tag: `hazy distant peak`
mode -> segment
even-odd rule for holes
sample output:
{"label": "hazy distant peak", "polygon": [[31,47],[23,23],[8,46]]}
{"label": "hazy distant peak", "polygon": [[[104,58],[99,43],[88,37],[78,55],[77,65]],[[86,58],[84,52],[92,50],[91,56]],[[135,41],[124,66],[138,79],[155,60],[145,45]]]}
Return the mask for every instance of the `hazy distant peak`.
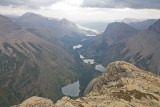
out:
{"label": "hazy distant peak", "polygon": [[111,23],[107,26],[109,27],[113,26],[111,27],[123,27],[121,26],[126,27],[132,27],[127,24],[123,22],[114,22],[112,23]]}
{"label": "hazy distant peak", "polygon": [[43,16],[41,16],[41,15],[30,12],[28,12],[24,14],[19,18],[36,18],[34,17],[41,18],[47,18]]}
{"label": "hazy distant peak", "polygon": [[140,19],[132,18],[126,18],[122,20],[122,22],[127,23],[127,24],[133,22],[139,22],[144,21],[144,19]]}
{"label": "hazy distant peak", "polygon": [[50,21],[54,20],[58,21],[58,19],[49,17],[46,17],[35,13],[29,12],[28,12],[24,14],[19,18],[24,19],[26,19],[27,17],[27,20],[31,20],[29,19],[28,18],[33,18],[39,20],[37,19],[48,20],[52,20]]}
{"label": "hazy distant peak", "polygon": [[29,12],[28,12],[23,15],[30,15],[35,13]]}
{"label": "hazy distant peak", "polygon": [[149,19],[145,20],[137,22],[132,22],[128,23],[129,25],[137,29],[148,29],[148,27],[154,24],[157,20],[158,19]]}
{"label": "hazy distant peak", "polygon": [[38,16],[40,15],[30,12],[28,12],[24,14],[23,13],[22,17],[33,16],[34,15],[38,15]]}

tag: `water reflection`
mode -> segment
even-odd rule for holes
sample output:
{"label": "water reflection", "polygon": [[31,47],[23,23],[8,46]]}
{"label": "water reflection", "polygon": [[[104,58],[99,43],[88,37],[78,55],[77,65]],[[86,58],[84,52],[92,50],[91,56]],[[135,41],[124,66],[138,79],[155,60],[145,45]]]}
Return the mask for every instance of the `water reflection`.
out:
{"label": "water reflection", "polygon": [[102,72],[105,72],[106,69],[103,65],[99,64],[95,66],[95,69]]}
{"label": "water reflection", "polygon": [[72,84],[67,85],[63,87],[62,88],[62,93],[65,95],[73,97],[77,97],[78,96],[80,91],[79,87],[80,85],[79,84],[79,80],[77,81]]}
{"label": "water reflection", "polygon": [[74,46],[73,45],[73,49],[77,49],[82,47],[84,45],[79,45],[81,44]]}

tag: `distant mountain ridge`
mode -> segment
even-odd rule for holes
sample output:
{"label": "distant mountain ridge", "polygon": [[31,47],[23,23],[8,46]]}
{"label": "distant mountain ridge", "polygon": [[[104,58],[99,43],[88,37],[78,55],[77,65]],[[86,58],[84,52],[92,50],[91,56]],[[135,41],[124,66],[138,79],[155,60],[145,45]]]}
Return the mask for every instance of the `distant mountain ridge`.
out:
{"label": "distant mountain ridge", "polygon": [[78,36],[82,36],[83,34],[77,27],[75,24],[66,19],[64,19],[58,20],[53,18],[51,19],[37,14],[29,12],[30,13],[26,13],[20,17],[16,19],[14,19],[14,22],[21,26],[28,27],[39,27],[44,28],[51,31],[56,37],[61,38],[67,35],[69,36],[73,36],[73,33],[77,33]]}
{"label": "distant mountain ridge", "polygon": [[138,22],[134,22],[126,23],[133,27],[137,29],[148,29],[149,25],[150,26],[158,20],[159,19],[150,19],[146,20]]}

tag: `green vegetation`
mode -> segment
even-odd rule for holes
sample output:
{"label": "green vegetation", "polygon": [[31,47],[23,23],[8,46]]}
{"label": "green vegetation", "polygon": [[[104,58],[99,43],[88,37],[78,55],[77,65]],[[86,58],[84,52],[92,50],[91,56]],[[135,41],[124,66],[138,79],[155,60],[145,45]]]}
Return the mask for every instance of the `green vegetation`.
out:
{"label": "green vegetation", "polygon": [[72,37],[67,35],[65,36],[61,39],[65,44],[71,45],[75,45],[79,43],[82,38],[81,36],[76,36]]}
{"label": "green vegetation", "polygon": [[[11,54],[10,55],[6,55],[8,54],[2,52],[2,50],[0,50],[0,82],[1,86],[0,91],[1,92],[0,96],[2,104],[0,103],[3,107],[8,106],[15,104],[17,104],[21,101],[23,100],[22,94],[19,93],[20,86],[21,87],[25,87],[30,81],[31,83],[34,77],[35,79],[35,75],[31,76],[27,73],[29,72],[23,72],[23,70],[30,71],[32,70],[37,72],[38,70],[35,68],[30,64],[29,65],[28,61],[28,57],[24,55],[24,54],[20,52],[15,48],[9,44],[7,43],[3,43],[3,45],[7,52]],[[28,64],[27,69],[25,68],[21,68],[27,64],[27,62]],[[28,80],[25,82],[22,80],[24,79]],[[21,71],[22,69],[22,73],[20,73]],[[23,81],[23,84],[20,84],[22,83]],[[31,68],[33,69],[30,69]],[[21,80],[21,83],[20,82]]]}
{"label": "green vegetation", "polygon": [[[0,50],[0,85],[1,83],[0,92],[0,105],[4,107],[7,107],[13,105],[18,104],[27,98],[35,95],[38,96],[46,97],[50,98],[54,101],[56,101],[62,97],[63,95],[61,91],[61,88],[67,84],[76,80],[77,79],[75,73],[71,70],[69,68],[72,63],[72,61],[68,59],[66,58],[68,57],[62,58],[64,57],[63,53],[59,54],[59,53],[64,51],[57,51],[49,50],[50,54],[44,52],[43,46],[34,44],[35,43],[26,43],[22,42],[22,45],[17,43],[15,44],[18,48],[22,50],[22,51],[16,50],[18,49],[13,46],[15,45],[11,45],[8,43],[3,43],[3,46],[5,50]],[[29,45],[33,48],[28,48],[30,47],[27,45]],[[51,63],[56,63],[54,64]]]}
{"label": "green vegetation", "polygon": [[41,52],[41,51],[37,46],[30,42],[27,43],[32,46],[32,48],[39,52]]}

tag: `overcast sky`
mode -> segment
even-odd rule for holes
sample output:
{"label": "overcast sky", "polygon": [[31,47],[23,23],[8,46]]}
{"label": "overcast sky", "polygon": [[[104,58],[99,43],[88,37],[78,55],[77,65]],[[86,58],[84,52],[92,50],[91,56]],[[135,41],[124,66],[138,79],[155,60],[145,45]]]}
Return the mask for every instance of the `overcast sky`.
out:
{"label": "overcast sky", "polygon": [[111,21],[120,20],[126,18],[148,19],[155,18],[160,18],[160,0],[0,0],[0,12],[1,14],[10,15],[21,15],[27,12],[32,12],[46,16],[50,17],[59,18],[66,18],[72,21]]}

